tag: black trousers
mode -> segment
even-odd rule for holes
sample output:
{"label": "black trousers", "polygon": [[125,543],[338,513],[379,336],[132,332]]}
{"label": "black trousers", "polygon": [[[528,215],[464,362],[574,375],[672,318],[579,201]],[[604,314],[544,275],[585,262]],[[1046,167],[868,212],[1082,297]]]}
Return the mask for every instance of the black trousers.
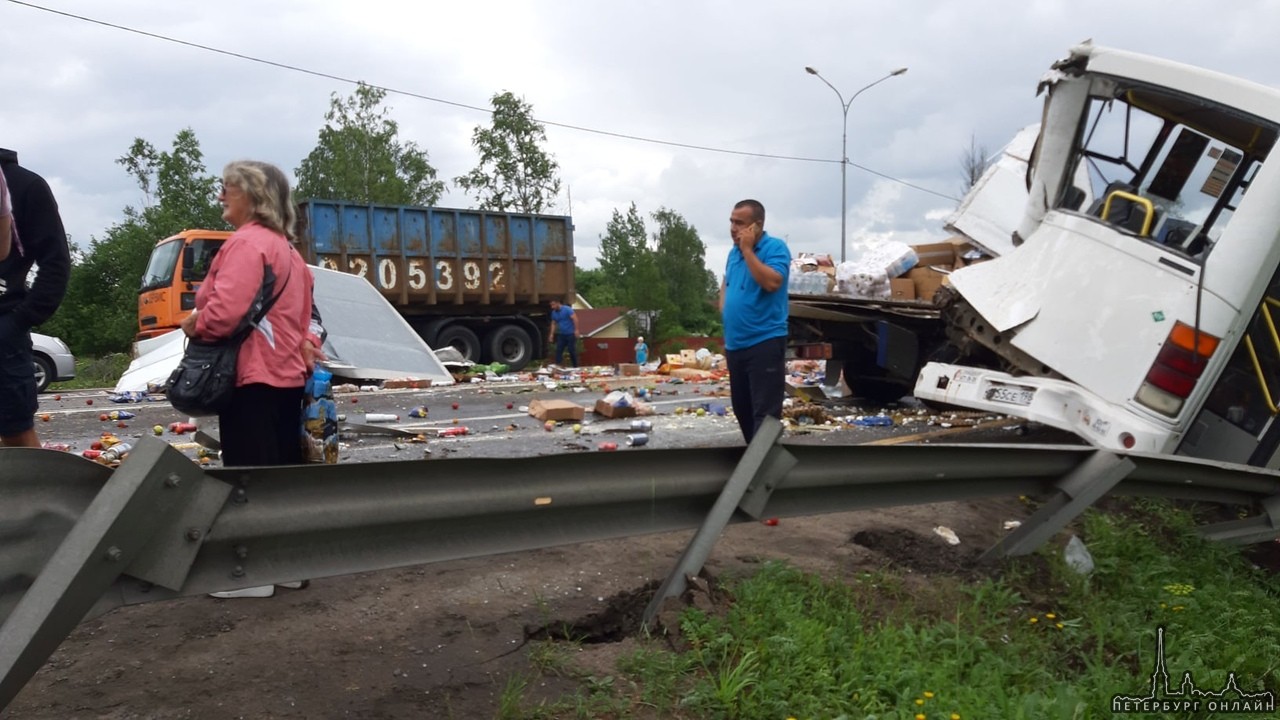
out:
{"label": "black trousers", "polygon": [[235,388],[230,406],[218,416],[223,465],[228,466],[273,466],[303,463],[301,439],[303,387],[291,388],[279,388],[263,384],[251,384]]}
{"label": "black trousers", "polygon": [[780,418],[785,390],[785,355],[787,338],[784,336],[770,339],[740,350],[726,351],[726,362],[730,377],[731,404],[745,440],[749,444],[766,416]]}

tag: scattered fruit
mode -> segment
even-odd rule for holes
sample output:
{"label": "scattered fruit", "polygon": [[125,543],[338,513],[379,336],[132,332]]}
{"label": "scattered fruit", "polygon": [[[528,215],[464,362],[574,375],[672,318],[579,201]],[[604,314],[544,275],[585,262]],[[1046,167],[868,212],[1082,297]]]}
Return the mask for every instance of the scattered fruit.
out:
{"label": "scattered fruit", "polygon": [[162,435],[164,431],[163,426],[159,425],[155,425],[153,428],[153,433],[158,436]]}
{"label": "scattered fruit", "polygon": [[121,421],[117,423],[117,428],[127,428],[128,426],[125,422]]}
{"label": "scattered fruit", "polygon": [[574,424],[572,427],[572,431],[576,434],[580,433],[582,429],[582,425],[580,424]]}
{"label": "scattered fruit", "polygon": [[51,419],[51,415],[48,413],[44,413],[40,415],[42,422],[49,422]]}
{"label": "scattered fruit", "polygon": [[94,404],[92,399],[87,399],[86,402],[87,405],[91,405],[90,406]]}
{"label": "scattered fruit", "polygon": [[553,431],[557,425],[555,421],[549,420],[544,423],[544,429],[549,432]]}
{"label": "scattered fruit", "polygon": [[514,405],[513,403],[509,402],[507,403],[506,404],[506,409],[510,410],[513,409]]}
{"label": "scattered fruit", "polygon": [[460,406],[461,405],[457,402],[453,402],[451,406],[453,410],[458,410]]}
{"label": "scattered fruit", "polygon": [[111,418],[105,413],[101,413],[99,417],[100,422],[101,421],[107,421]]}
{"label": "scattered fruit", "polygon": [[54,396],[54,400],[56,401],[60,401],[62,399],[60,394],[58,394]]}

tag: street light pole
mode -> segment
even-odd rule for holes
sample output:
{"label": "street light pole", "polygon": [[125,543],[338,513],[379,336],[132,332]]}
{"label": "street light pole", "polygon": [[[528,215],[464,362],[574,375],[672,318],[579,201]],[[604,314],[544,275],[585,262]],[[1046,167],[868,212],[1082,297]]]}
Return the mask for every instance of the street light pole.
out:
{"label": "street light pole", "polygon": [[854,100],[863,92],[884,81],[907,72],[908,68],[904,67],[896,69],[886,75],[856,91],[846,102],[842,94],[813,67],[806,66],[804,71],[815,76],[835,92],[841,105],[843,114],[842,155],[841,166],[842,170],[841,235],[841,250],[840,254],[841,262],[845,262],[847,245],[846,227],[847,219],[847,169],[849,162],[847,156],[847,121],[849,109]]}

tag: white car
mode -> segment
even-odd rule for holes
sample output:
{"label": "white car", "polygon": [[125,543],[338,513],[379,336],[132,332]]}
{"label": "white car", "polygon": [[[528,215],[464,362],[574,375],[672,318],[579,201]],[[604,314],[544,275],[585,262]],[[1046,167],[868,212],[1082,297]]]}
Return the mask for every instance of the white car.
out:
{"label": "white car", "polygon": [[32,332],[34,369],[37,385],[37,392],[44,392],[51,382],[69,380],[75,377],[75,359],[67,345],[59,338]]}

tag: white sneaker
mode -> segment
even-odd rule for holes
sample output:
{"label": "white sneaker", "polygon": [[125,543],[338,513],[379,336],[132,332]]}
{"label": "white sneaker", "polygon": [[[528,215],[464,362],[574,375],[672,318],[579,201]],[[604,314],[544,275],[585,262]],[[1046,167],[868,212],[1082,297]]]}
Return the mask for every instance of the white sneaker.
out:
{"label": "white sneaker", "polygon": [[275,590],[275,585],[251,587],[237,590],[209,593],[210,597],[222,599],[241,598],[260,598],[273,597]]}

